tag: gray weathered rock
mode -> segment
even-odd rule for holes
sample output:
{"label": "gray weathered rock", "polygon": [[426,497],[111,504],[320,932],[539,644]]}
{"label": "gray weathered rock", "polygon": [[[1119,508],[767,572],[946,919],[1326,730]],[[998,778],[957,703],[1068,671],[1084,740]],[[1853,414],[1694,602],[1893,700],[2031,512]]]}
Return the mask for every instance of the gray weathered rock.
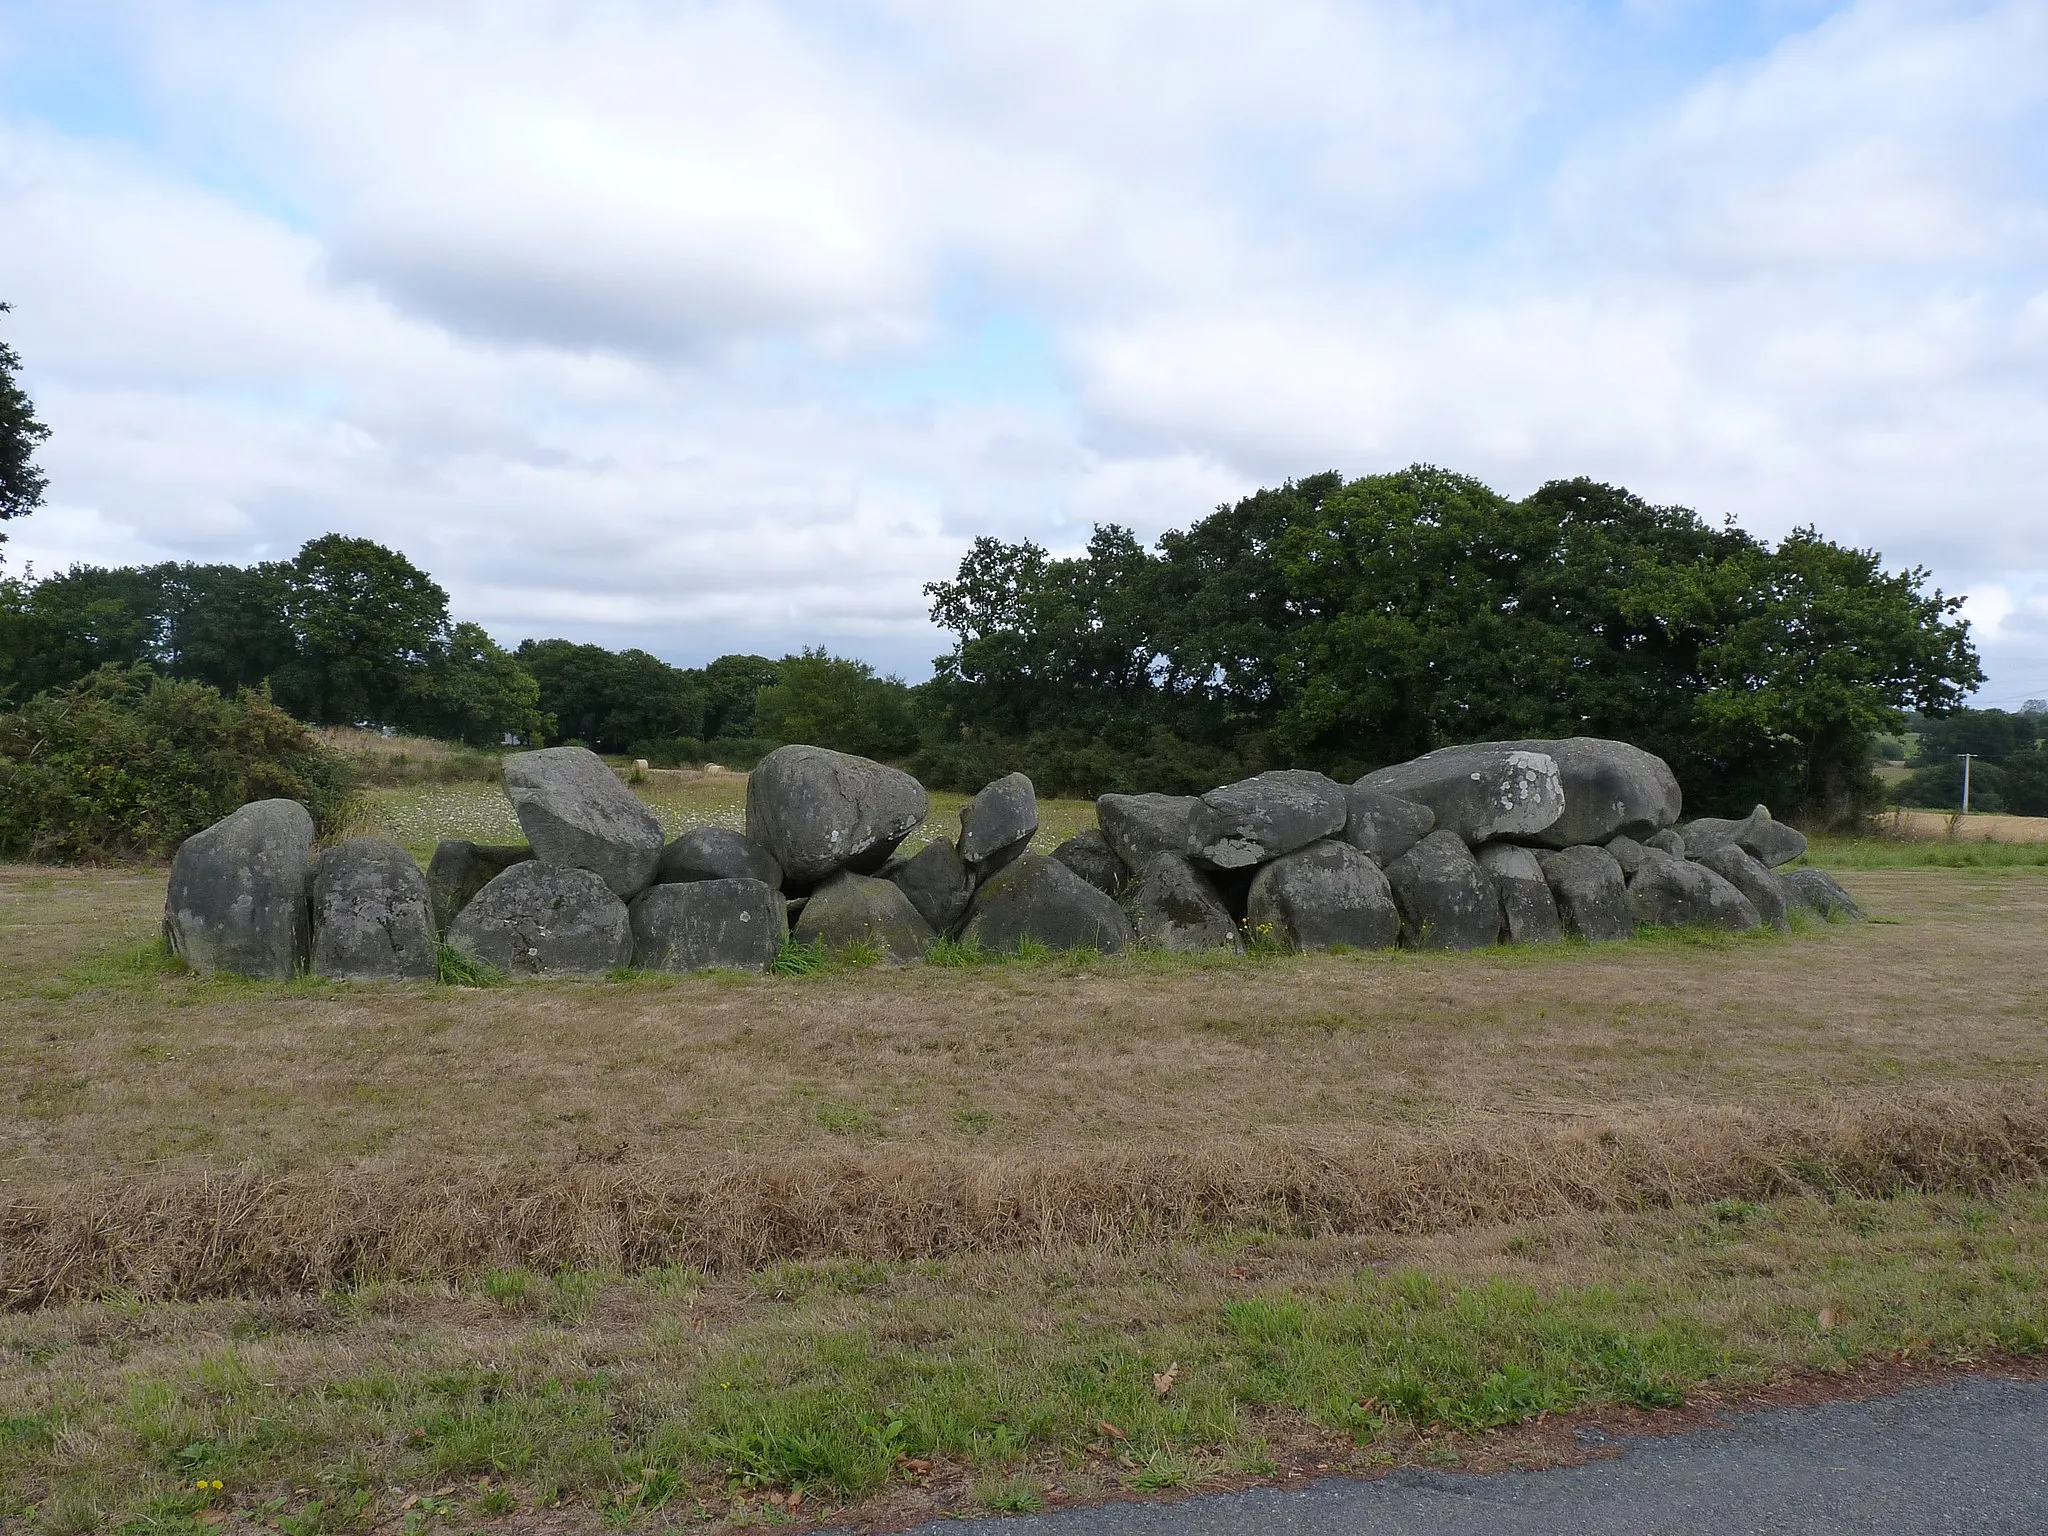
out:
{"label": "gray weathered rock", "polygon": [[1346,788],[1347,820],[1343,838],[1383,867],[1406,852],[1435,828],[1435,817],[1429,806],[1360,784]]}
{"label": "gray weathered rock", "polygon": [[444,840],[439,843],[429,865],[426,877],[436,930],[444,933],[455,917],[485,884],[514,864],[533,859],[533,851],[528,846],[482,845],[462,840]]}
{"label": "gray weathered rock", "polygon": [[1646,848],[1664,853],[1672,857],[1681,858],[1687,857],[1687,847],[1684,839],[1675,828],[1666,828],[1643,840],[1643,844]]}
{"label": "gray weathered rock", "polygon": [[1664,927],[1695,925],[1746,932],[1761,926],[1762,920],[1754,905],[1728,881],[1708,867],[1692,860],[1652,859],[1629,885],[1629,904],[1638,922]]}
{"label": "gray weathered rock", "polygon": [[1556,903],[1562,929],[1567,935],[1591,942],[1608,942],[1632,938],[1636,926],[1622,866],[1606,848],[1583,845],[1559,850],[1542,850],[1535,855]]}
{"label": "gray weathered rock", "polygon": [[1099,829],[1089,828],[1069,838],[1052,851],[1051,857],[1066,866],[1106,895],[1117,898],[1129,882],[1132,875]]}
{"label": "gray weathered rock", "polygon": [[437,943],[427,880],[410,854],[397,843],[381,837],[355,837],[320,853],[312,863],[309,886],[312,927],[312,970],[319,976],[339,980],[432,980],[438,976]]}
{"label": "gray weathered rock", "polygon": [[1128,795],[1104,794],[1096,801],[1098,825],[1113,851],[1130,871],[1142,870],[1154,854],[1165,851],[1186,854],[1188,845],[1189,821],[1197,801],[1194,797],[1153,794]]}
{"label": "gray weathered rock", "polygon": [[1506,744],[1550,756],[1557,766],[1565,803],[1558,818],[1533,836],[1534,841],[1555,849],[1584,844],[1605,844],[1620,833],[1640,841],[1673,824],[1681,813],[1682,797],[1675,775],[1662,759],[1629,743],[1597,738],[1568,738],[1553,740],[1528,740]]}
{"label": "gray weathered rock", "polygon": [[937,937],[933,928],[920,914],[897,883],[842,870],[812,890],[793,931],[796,941],[807,944],[822,940],[829,949],[841,949],[858,943],[874,947],[888,964],[920,962]]}
{"label": "gray weathered rock", "polygon": [[1167,852],[1156,854],[1122,899],[1135,940],[1169,950],[1192,951],[1242,947],[1237,927],[1215,889],[1186,856]]}
{"label": "gray weathered rock", "polygon": [[885,866],[881,876],[897,884],[917,912],[936,933],[943,934],[953,929],[965,914],[975,886],[974,876],[952,843],[942,838],[934,839],[908,858],[898,857]]}
{"label": "gray weathered rock", "polygon": [[220,971],[260,979],[287,980],[307,964],[310,944],[308,897],[309,864],[314,828],[310,813],[295,801],[277,799],[250,803],[184,841],[176,852],[168,884],[162,932],[174,951],[189,965],[202,972]]}
{"label": "gray weathered rock", "polygon": [[1811,910],[1827,920],[1864,918],[1866,913],[1850,894],[1831,875],[1819,869],[1806,867],[1787,871],[1781,877],[1799,896]]}
{"label": "gray weathered rock", "polygon": [[727,879],[750,879],[780,890],[783,872],[774,857],[763,847],[735,829],[707,826],[688,829],[664,847],[657,865],[654,881],[659,884],[696,882]]}
{"label": "gray weathered rock", "polygon": [[1620,865],[1625,877],[1631,878],[1639,871],[1647,857],[1651,856],[1652,850],[1645,844],[1625,835],[1618,835],[1607,840],[1604,846]]}
{"label": "gray weathered rock", "polygon": [[961,831],[958,842],[958,854],[983,879],[1026,847],[1039,826],[1034,786],[1026,774],[1012,773],[985,786],[960,811]]}
{"label": "gray weathered rock", "polygon": [[1439,828],[1386,867],[1385,872],[1402,917],[1401,942],[1412,948],[1470,950],[1493,944],[1499,940],[1502,919],[1498,894],[1461,837],[1453,830]]}
{"label": "gray weathered rock", "polygon": [[616,896],[630,897],[650,883],[664,847],[659,821],[596,754],[583,747],[565,746],[511,754],[503,762],[505,788],[538,861],[554,865],[588,870],[599,875]]}
{"label": "gray weathered rock", "polygon": [[1789,931],[1791,910],[1804,904],[1804,898],[1787,885],[1784,880],[1739,846],[1730,845],[1715,849],[1702,855],[1695,861],[1719,875],[1748,899],[1764,923],[1781,932]]}
{"label": "gray weathered rock", "polygon": [[656,884],[634,900],[629,908],[634,964],[639,969],[684,972],[713,968],[765,971],[771,967],[788,932],[785,900],[775,888],[761,879],[715,877]]}
{"label": "gray weathered rock", "polygon": [[1505,940],[1519,944],[1558,943],[1563,936],[1558,909],[1538,860],[1529,849],[1513,844],[1492,843],[1477,850],[1476,857],[1499,896]]}
{"label": "gray weathered rock", "polygon": [[1803,855],[1807,846],[1805,836],[1796,829],[1773,820],[1767,807],[1758,804],[1748,816],[1740,819],[1701,818],[1679,827],[1688,856],[1694,859],[1721,847],[1738,846],[1767,867],[1776,868]]}
{"label": "gray weathered rock", "polygon": [[1197,863],[1222,870],[1250,868],[1317,841],[1343,833],[1348,814],[1344,788],[1320,773],[1304,770],[1275,770],[1211,791],[1201,797],[1190,813],[1187,852]]}
{"label": "gray weathered rock", "polygon": [[628,964],[632,954],[632,934],[627,906],[594,871],[532,860],[514,864],[485,885],[452,922],[445,937],[450,946],[511,976],[604,972]]}
{"label": "gray weathered rock", "polygon": [[1252,881],[1247,901],[1246,924],[1253,935],[1294,949],[1313,950],[1337,948],[1378,949],[1393,946],[1401,932],[1401,916],[1386,874],[1374,860],[1349,842],[1325,840],[1289,853],[1262,867]]}
{"label": "gray weathered rock", "polygon": [[1028,851],[989,879],[977,891],[963,930],[963,938],[996,951],[1014,950],[1026,938],[1059,951],[1089,946],[1105,953],[1120,953],[1132,939],[1128,921],[1117,903],[1076,874],[1064,864]]}
{"label": "gray weathered rock", "polygon": [[1375,789],[1428,805],[1433,810],[1436,830],[1453,833],[1472,847],[1497,839],[1532,840],[1559,819],[1564,809],[1563,789],[1556,762],[1544,752],[1529,750],[1516,743],[1483,743],[1440,749],[1410,762],[1378,770],[1357,780],[1357,787]]}
{"label": "gray weathered rock", "polygon": [[772,752],[753,770],[748,782],[746,834],[776,858],[787,881],[807,884],[819,881],[843,869],[866,875],[880,869],[903,838],[926,818],[930,801],[921,784],[901,771],[867,759],[811,746],[789,745]]}

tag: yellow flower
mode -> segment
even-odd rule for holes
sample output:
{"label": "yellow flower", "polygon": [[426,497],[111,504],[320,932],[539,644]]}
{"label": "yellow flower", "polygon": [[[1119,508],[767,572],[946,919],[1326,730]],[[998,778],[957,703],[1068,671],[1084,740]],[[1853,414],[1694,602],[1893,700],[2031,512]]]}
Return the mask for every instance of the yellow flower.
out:
{"label": "yellow flower", "polygon": [[221,1480],[216,1479],[211,1482],[211,1488],[214,1490],[221,1490],[225,1487]]}

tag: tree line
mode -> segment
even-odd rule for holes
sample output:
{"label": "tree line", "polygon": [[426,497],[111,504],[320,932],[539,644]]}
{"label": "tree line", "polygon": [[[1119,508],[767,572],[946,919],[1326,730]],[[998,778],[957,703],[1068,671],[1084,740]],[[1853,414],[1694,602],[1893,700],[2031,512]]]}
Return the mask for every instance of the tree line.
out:
{"label": "tree line", "polygon": [[[1124,527],[1098,526],[1082,554],[1061,558],[1032,543],[977,539],[951,578],[928,585],[932,618],[955,642],[918,688],[817,648],[778,659],[736,654],[688,669],[646,653],[545,638],[504,650],[478,625],[454,620],[441,587],[397,552],[338,534],[312,540],[291,560],[249,566],[171,564],[0,580],[0,697],[20,703],[112,668],[142,668],[230,692],[261,688],[294,717],[319,724],[374,723],[481,745],[565,740],[656,759],[745,761],[780,741],[802,740],[905,763],[933,786],[968,789],[1020,768],[1045,792],[1194,791],[1272,766],[1314,766],[1341,778],[1459,741],[1586,734],[1626,738],[1670,760],[1695,810],[1741,810],[1755,802],[1832,823],[1879,802],[1871,765],[1887,732],[1952,714],[1983,677],[1957,598],[1931,588],[1925,569],[1887,570],[1877,552],[1840,546],[1803,527],[1776,543],[1587,478],[1554,481],[1517,501],[1470,477],[1421,465],[1353,480],[1329,472],[1254,493],[1146,546]],[[33,510],[45,487],[30,454],[47,433],[14,380],[19,361],[0,345],[0,520]],[[2035,771],[2016,746],[1991,757],[1997,796]],[[1937,793],[1940,765],[1929,758],[1925,794]]]}
{"label": "tree line", "polygon": [[1897,799],[1906,806],[1948,810],[1960,808],[1963,770],[1962,754],[1971,755],[1970,798],[1972,811],[2048,817],[2048,700],[2031,700],[2022,710],[1958,709],[1941,718],[1908,721],[1913,730],[1914,751],[1906,763],[1914,770],[1898,788]]}

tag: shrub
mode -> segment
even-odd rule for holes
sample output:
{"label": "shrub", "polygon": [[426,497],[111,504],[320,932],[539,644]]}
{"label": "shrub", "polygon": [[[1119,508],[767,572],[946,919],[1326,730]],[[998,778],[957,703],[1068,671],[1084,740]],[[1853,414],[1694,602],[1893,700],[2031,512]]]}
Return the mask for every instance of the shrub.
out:
{"label": "shrub", "polygon": [[169,854],[185,838],[253,800],[288,797],[307,805],[321,834],[338,831],[351,809],[353,780],[345,760],[321,747],[305,727],[278,708],[264,691],[245,690],[229,698],[208,684],[162,679],[146,667],[106,667],[60,690],[40,694],[0,719],[0,856],[67,862]]}

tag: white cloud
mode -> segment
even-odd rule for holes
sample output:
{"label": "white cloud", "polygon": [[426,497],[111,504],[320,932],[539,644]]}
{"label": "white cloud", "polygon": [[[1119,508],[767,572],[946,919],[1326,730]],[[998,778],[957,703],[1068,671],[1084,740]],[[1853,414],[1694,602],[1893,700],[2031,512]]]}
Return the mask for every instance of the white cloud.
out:
{"label": "white cloud", "polygon": [[[1639,105],[1601,70],[1674,31],[1669,6],[1598,22],[1571,6],[1294,3],[800,4],[358,4],[124,6],[111,12],[161,133],[123,144],[0,117],[0,296],[54,438],[52,509],[13,528],[9,559],[252,558],[335,527],[402,546],[504,637],[559,629],[691,657],[825,640],[913,670],[936,648],[918,591],[983,530],[1071,547],[1097,519],[1155,532],[1281,476],[1436,460],[1520,492],[1555,474],[1591,473],[1774,533],[1799,522],[2012,596],[1981,628],[1999,669],[2048,673],[2048,635],[2028,620],[2048,577],[2048,183],[2048,15],[2037,5],[1847,5],[1747,58],[1660,58],[1682,89]],[[980,362],[974,388],[916,384],[917,369],[996,311],[1043,339],[1031,362]]]}

